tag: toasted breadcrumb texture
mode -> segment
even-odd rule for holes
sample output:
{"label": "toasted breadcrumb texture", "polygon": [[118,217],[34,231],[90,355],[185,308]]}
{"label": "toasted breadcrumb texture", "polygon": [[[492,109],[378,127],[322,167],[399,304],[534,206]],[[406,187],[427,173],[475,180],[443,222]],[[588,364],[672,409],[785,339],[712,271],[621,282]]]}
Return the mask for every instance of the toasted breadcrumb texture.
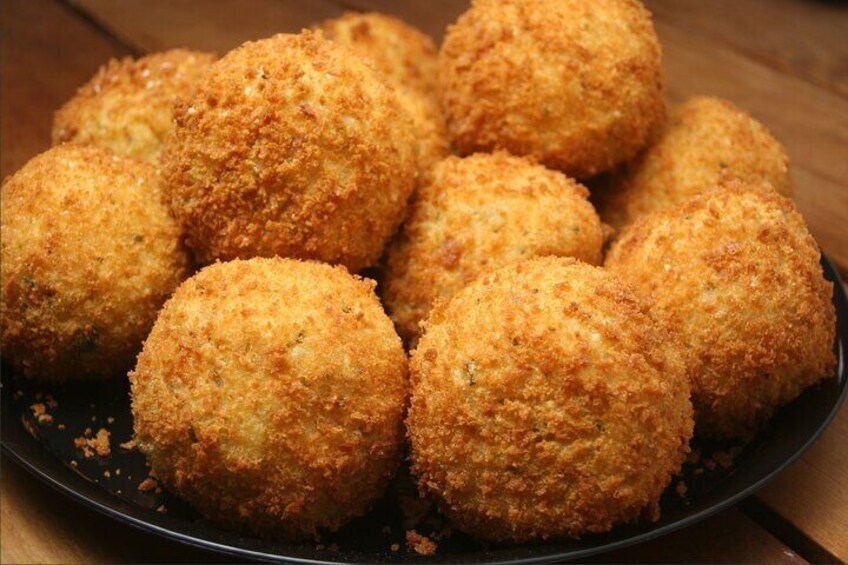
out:
{"label": "toasted breadcrumb texture", "polygon": [[297,35],[282,34],[260,41],[246,43],[215,63],[193,98],[176,109],[176,130],[162,157],[170,206],[185,228],[188,242],[201,262],[275,255],[318,260],[346,266],[354,272],[377,262],[385,243],[401,223],[416,177],[416,147],[411,120],[400,107],[396,94],[374,71],[346,48],[324,40],[320,32],[305,31]]}
{"label": "toasted breadcrumb texture", "polygon": [[117,156],[105,149],[67,144],[38,155],[3,183],[0,211],[0,312],[3,357],[18,371],[29,377],[58,381],[74,379],[117,377],[129,369],[153,323],[159,308],[186,275],[188,259],[180,241],[180,230],[162,200],[158,176],[153,165]]}
{"label": "toasted breadcrumb texture", "polygon": [[443,511],[466,533],[497,542],[518,542],[607,531],[616,525],[658,518],[660,496],[685,459],[693,424],[684,350],[678,337],[653,320],[632,292],[608,272],[570,258],[545,257],[520,262],[485,275],[435,308],[411,361],[412,396],[407,422],[413,471],[423,492],[433,494]]}
{"label": "toasted breadcrumb texture", "polygon": [[382,75],[394,84],[411,89],[426,97],[435,99],[438,80],[438,51],[432,39],[417,28],[397,18],[374,12],[347,12],[340,17],[323,22],[320,27],[327,39],[347,46],[357,55],[364,58]]}
{"label": "toasted breadcrumb texture", "polygon": [[128,57],[120,60],[110,60],[55,114],[52,135],[54,144],[73,142],[96,145],[111,149],[121,155],[157,162],[165,140],[173,131],[173,108],[179,99],[188,98],[216,58],[213,54],[181,49],[147,55],[136,60]]}
{"label": "toasted breadcrumb texture", "polygon": [[637,0],[474,0],[470,9],[448,28],[439,56],[440,92],[447,117],[450,137],[460,154],[504,148],[514,154],[534,156],[547,166],[579,178],[596,175],[634,157],[664,117],[661,49],[648,12]]}
{"label": "toasted breadcrumb texture", "polygon": [[782,146],[761,123],[728,101],[711,97],[697,96],[672,109],[669,120],[644,152],[635,160],[609,176],[598,194],[599,210],[604,221],[619,229],[626,226],[642,215],[662,210],[685,202],[698,194],[735,179],[789,196],[791,192],[787,154]]}
{"label": "toasted breadcrumb texture", "polygon": [[477,154],[464,158],[450,157],[438,164],[429,182],[419,188],[409,218],[387,251],[384,299],[401,336],[414,343],[420,330],[419,325],[426,318],[435,299],[447,299],[488,270],[536,256],[571,256],[593,264],[600,263],[604,236],[598,215],[587,199],[588,189],[558,172],[548,170],[528,159],[497,152],[493,154]]}
{"label": "toasted breadcrumb texture", "polygon": [[426,176],[435,164],[450,153],[446,122],[438,101],[437,90],[438,71],[437,50],[431,38],[412,26],[396,18],[382,14],[371,12],[366,13],[348,12],[341,17],[325,21],[320,27],[327,39],[348,47],[376,70],[396,91],[401,107],[411,117],[418,147],[417,156],[419,176]]}
{"label": "toasted breadcrumb texture", "polygon": [[791,200],[743,182],[732,182],[726,186],[702,194],[682,205],[638,219],[612,246],[605,265],[630,284],[649,302],[652,312],[680,330],[693,354],[692,387],[699,436],[748,438],[762,426],[778,407],[792,401],[807,387],[834,373],[835,312],[832,301],[833,285],[823,277],[819,249]]}
{"label": "toasted breadcrumb texture", "polygon": [[363,514],[389,481],[399,461],[403,437],[402,417],[405,404],[407,363],[401,342],[374,294],[374,282],[352,276],[342,267],[279,258],[214,263],[185,282],[163,309],[130,376],[136,439],[160,481],[207,517],[224,525],[266,536],[299,539],[315,535],[321,528],[335,529],[353,517]]}

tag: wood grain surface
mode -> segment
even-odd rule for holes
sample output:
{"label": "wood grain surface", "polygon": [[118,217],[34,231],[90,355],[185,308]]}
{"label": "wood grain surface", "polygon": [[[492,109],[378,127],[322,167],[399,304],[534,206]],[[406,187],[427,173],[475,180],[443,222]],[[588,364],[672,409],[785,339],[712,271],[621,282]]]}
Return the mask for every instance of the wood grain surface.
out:
{"label": "wood grain surface", "polygon": [[[648,0],[663,44],[669,99],[677,102],[697,93],[727,97],[765,123],[788,148],[797,204],[826,253],[835,259],[844,274],[848,268],[848,3],[819,0],[707,0],[699,2]],[[224,52],[242,42],[282,31],[293,32],[348,9],[375,9],[400,16],[440,40],[446,27],[467,5],[462,0],[119,0],[7,0],[2,3],[2,93],[0,171],[3,177],[20,167],[27,159],[48,147],[52,114],[106,59],[180,46]],[[848,408],[844,408],[812,450],[756,497],[769,515],[734,508],[699,525],[602,559],[617,562],[802,562],[805,558],[848,561],[848,441]],[[211,561],[215,556],[154,538],[115,523],[51,491],[4,459],[0,468],[0,563],[160,562]]]}

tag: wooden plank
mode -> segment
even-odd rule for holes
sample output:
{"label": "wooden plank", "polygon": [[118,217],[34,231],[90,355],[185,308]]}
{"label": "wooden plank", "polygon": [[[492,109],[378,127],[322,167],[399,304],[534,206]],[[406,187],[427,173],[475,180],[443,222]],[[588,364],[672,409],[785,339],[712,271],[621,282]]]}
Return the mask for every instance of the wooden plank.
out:
{"label": "wooden plank", "polygon": [[[0,563],[32,563],[223,562],[223,558],[202,550],[195,549],[144,534],[86,508],[46,487],[4,457],[1,462],[3,479],[0,488]],[[594,562],[651,562],[656,563],[687,562],[761,562],[795,564],[806,562],[736,510],[730,510],[695,526],[628,549],[598,557]],[[719,535],[722,541],[719,545],[714,541]]]}
{"label": "wooden plank", "polygon": [[848,97],[848,6],[844,3],[789,0],[713,0],[683,3],[678,0],[645,0],[646,4],[658,19],[700,35],[714,39],[753,59],[779,70],[799,76]]}
{"label": "wooden plank", "polygon": [[845,439],[848,435],[848,405],[844,405],[835,419],[810,451],[760,492],[758,496],[763,503],[782,518],[801,530],[808,537],[843,562],[848,562],[848,482],[848,445]]}
{"label": "wooden plank", "polygon": [[772,563],[797,564],[808,562],[778,540],[737,509],[730,509],[715,517],[649,542],[600,556],[592,561],[606,563]]}
{"label": "wooden plank", "polygon": [[283,32],[296,32],[317,22],[340,14],[343,9],[329,0],[311,0],[304,2],[269,0],[217,0],[213,2],[202,2],[190,0],[87,0],[69,0],[72,4],[126,42],[145,52],[181,47],[224,53],[246,41],[259,39]]}
{"label": "wooden plank", "polygon": [[73,95],[78,87],[92,76],[100,64],[111,58],[128,54],[126,50],[62,6],[50,0],[9,0],[1,2],[3,27],[1,56],[2,78],[2,107],[0,111],[0,136],[3,140],[0,161],[0,174],[4,177],[16,170],[37,153],[49,147],[53,111]]}

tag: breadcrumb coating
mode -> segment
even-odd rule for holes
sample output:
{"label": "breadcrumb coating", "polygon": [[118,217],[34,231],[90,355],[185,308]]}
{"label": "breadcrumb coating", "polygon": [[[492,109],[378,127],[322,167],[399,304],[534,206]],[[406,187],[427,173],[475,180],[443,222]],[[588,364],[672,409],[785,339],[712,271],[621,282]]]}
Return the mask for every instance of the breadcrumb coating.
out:
{"label": "breadcrumb coating", "polygon": [[832,302],[833,285],[823,278],[819,249],[791,200],[748,184],[733,181],[728,186],[704,193],[685,204],[638,219],[612,246],[605,265],[634,287],[649,301],[652,312],[680,330],[693,354],[692,386],[698,434],[710,437],[749,437],[761,427],[778,407],[795,399],[803,390],[834,372],[835,311]]}
{"label": "breadcrumb coating", "polygon": [[121,60],[111,60],[100,68],[91,80],[81,87],[73,98],[55,113],[52,136],[54,145],[71,141],[86,144],[92,144],[111,149],[118,154],[157,163],[165,140],[173,131],[173,108],[179,99],[188,98],[216,58],[213,54],[181,49],[151,54],[135,60],[128,57]]}
{"label": "breadcrumb coating", "polygon": [[202,263],[237,258],[277,255],[339,263],[355,272],[376,262],[384,246],[402,220],[416,177],[415,146],[411,121],[400,108],[395,92],[367,65],[343,47],[323,39],[320,32],[305,31],[297,35],[281,34],[261,41],[244,43],[214,65],[192,100],[176,109],[176,131],[163,154],[163,166],[171,207],[186,230],[188,243]]}
{"label": "breadcrumb coating", "polygon": [[450,154],[446,123],[437,98],[437,82],[438,74],[437,49],[431,38],[416,28],[396,18],[373,12],[364,13],[348,12],[341,17],[325,21],[320,27],[327,39],[346,46],[374,67],[396,90],[400,104],[412,119],[418,147],[419,176],[426,176],[435,163]]}
{"label": "breadcrumb coating", "polygon": [[461,155],[501,148],[518,155],[533,155],[547,166],[579,178],[594,176],[636,156],[664,115],[661,49],[648,12],[637,0],[474,0],[470,9],[449,27],[439,55],[440,90],[452,141]]}
{"label": "breadcrumb coating", "polygon": [[693,424],[685,357],[676,337],[654,321],[633,294],[609,272],[571,259],[547,257],[527,260],[487,274],[435,308],[411,361],[412,398],[407,421],[413,471],[422,491],[434,495],[444,512],[464,531],[487,540],[518,542],[607,531],[615,525],[659,517],[659,497],[685,459]]}
{"label": "breadcrumb coating", "polygon": [[599,210],[604,221],[619,229],[633,222],[637,217],[683,203],[698,194],[734,179],[776,190],[787,197],[791,195],[788,160],[785,150],[763,125],[728,101],[710,97],[695,97],[672,109],[669,120],[648,147],[638,158],[603,180],[604,186],[592,196],[599,202]]}
{"label": "breadcrumb coating", "polygon": [[130,377],[137,443],[162,483],[216,522],[262,535],[294,539],[314,535],[322,528],[334,529],[365,510],[382,491],[399,462],[403,436],[402,414],[405,406],[407,361],[401,343],[374,293],[374,282],[349,275],[344,268],[295,259],[255,259],[215,264],[204,269],[181,285],[159,316]]}
{"label": "breadcrumb coating", "polygon": [[65,145],[55,147],[36,157],[3,183],[0,229],[2,297],[2,357],[27,377],[58,381],[97,377],[104,378],[120,376],[129,369],[154,321],[159,308],[186,275],[188,259],[181,244],[179,228],[162,201],[158,177],[153,165],[114,155],[111,151],[91,146]]}
{"label": "breadcrumb coating", "polygon": [[549,170],[527,159],[498,152],[494,154],[477,154],[464,158],[450,157],[438,164],[429,183],[419,189],[409,218],[387,251],[384,299],[400,333],[408,342],[414,342],[419,332],[419,323],[427,318],[432,304],[437,298],[448,299],[481,274],[498,267],[536,256],[572,256],[592,264],[600,264],[604,236],[599,218],[589,201],[587,188],[557,172]]}
{"label": "breadcrumb coating", "polygon": [[432,39],[417,28],[397,18],[374,12],[347,12],[340,17],[323,22],[320,27],[327,39],[349,47],[353,52],[367,60],[376,70],[393,83],[413,90],[426,97],[435,98],[437,90],[438,76],[438,51]]}

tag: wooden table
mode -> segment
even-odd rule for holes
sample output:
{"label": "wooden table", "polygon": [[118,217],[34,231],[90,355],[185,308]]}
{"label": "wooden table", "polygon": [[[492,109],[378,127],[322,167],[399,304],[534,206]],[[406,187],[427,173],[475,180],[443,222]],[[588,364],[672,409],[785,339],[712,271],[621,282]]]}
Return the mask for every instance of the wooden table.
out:
{"label": "wooden table", "polygon": [[[763,120],[785,145],[791,158],[796,200],[817,239],[845,275],[848,271],[848,3],[819,0],[650,0],[664,48],[670,99],[675,102],[695,93],[725,96]],[[466,6],[461,0],[72,0],[3,0],[2,5],[2,176],[12,173],[28,159],[48,147],[52,114],[106,59],[180,46],[224,52],[242,42],[282,31],[296,31],[320,19],[336,16],[345,8],[375,9],[399,15],[440,40],[446,25]],[[621,562],[769,562],[848,561],[848,407],[844,407],[822,438],[802,459],[752,499],[701,524],[602,559]],[[4,459],[0,468],[0,559],[3,563],[156,562],[215,561],[212,555],[160,540],[113,522],[53,492]]]}

